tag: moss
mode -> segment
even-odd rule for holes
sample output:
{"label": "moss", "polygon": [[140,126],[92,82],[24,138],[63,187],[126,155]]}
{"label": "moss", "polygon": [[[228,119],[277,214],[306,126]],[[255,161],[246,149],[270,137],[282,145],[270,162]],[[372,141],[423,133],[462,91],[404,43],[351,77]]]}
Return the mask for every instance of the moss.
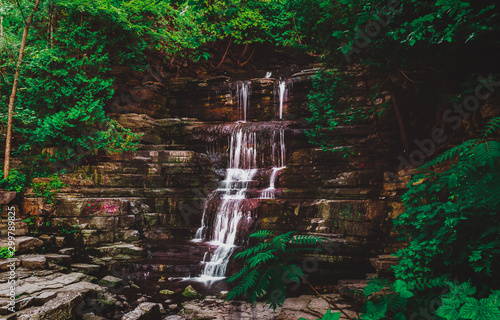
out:
{"label": "moss", "polygon": [[187,298],[195,299],[199,299],[203,298],[203,295],[202,295],[195,290],[190,284],[188,287],[187,286],[181,295]]}

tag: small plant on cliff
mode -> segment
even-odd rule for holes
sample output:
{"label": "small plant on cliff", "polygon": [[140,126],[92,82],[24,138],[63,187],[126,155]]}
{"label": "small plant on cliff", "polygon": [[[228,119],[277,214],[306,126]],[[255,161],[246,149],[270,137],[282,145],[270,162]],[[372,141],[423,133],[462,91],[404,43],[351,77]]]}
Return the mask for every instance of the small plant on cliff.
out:
{"label": "small plant on cliff", "polygon": [[3,247],[1,248],[0,249],[0,259],[5,259],[10,258],[14,256],[15,251],[12,250],[8,247]]}
{"label": "small plant on cliff", "polygon": [[15,191],[19,193],[23,193],[25,190],[27,183],[27,179],[28,181],[27,175],[18,171],[14,169],[10,171],[8,177],[5,179],[1,179],[0,182],[0,187],[4,188],[9,191]]}
{"label": "small plant on cliff", "polygon": [[61,180],[57,174],[53,174],[48,181],[39,182],[33,183],[33,193],[38,197],[42,197],[47,204],[55,204],[56,200],[53,194],[60,190],[66,186]]}

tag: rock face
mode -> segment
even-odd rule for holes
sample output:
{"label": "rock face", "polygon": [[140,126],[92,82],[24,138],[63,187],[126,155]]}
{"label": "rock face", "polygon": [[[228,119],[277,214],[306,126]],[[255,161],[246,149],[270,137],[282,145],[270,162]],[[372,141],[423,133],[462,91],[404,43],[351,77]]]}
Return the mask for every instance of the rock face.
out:
{"label": "rock face", "polygon": [[[253,79],[249,82],[232,80],[225,77],[207,79],[175,78],[163,84],[148,83],[133,90],[131,102],[116,102],[124,108],[109,114],[125,127],[142,134],[140,148],[133,152],[101,156],[98,162],[81,166],[75,171],[63,177],[69,186],[56,195],[57,205],[48,207],[38,198],[26,198],[21,206],[23,216],[36,216],[38,226],[49,226],[41,230],[49,234],[56,234],[61,230],[68,230],[67,238],[51,242],[51,246],[71,245],[80,250],[86,247],[96,248],[101,258],[114,254],[113,261],[127,261],[133,256],[141,256],[144,251],[122,247],[127,243],[135,246],[140,240],[191,239],[200,225],[206,197],[219,186],[228,162],[228,145],[237,119],[247,118],[245,125],[255,132],[257,139],[263,139],[277,130],[283,132],[286,149],[286,167],[275,174],[275,197],[262,199],[255,195],[243,204],[250,218],[239,225],[240,234],[245,235],[258,228],[282,231],[297,230],[302,233],[323,235],[330,240],[327,252],[314,255],[320,270],[349,270],[354,264],[371,268],[368,258],[381,253],[389,253],[394,249],[383,244],[390,234],[390,220],[402,210],[395,199],[404,185],[392,182],[384,174],[392,165],[372,124],[368,122],[335,129],[327,133],[338,145],[347,147],[352,155],[346,158],[343,154],[326,152],[309,144],[305,132],[309,128],[305,119],[308,115],[307,96],[315,70],[307,70],[282,81],[275,79]],[[248,194],[269,188],[270,171],[257,172]],[[379,120],[385,140],[397,134],[397,127],[390,115]],[[273,145],[255,145],[263,150],[272,150]],[[281,90],[287,90],[284,98],[280,100]],[[409,173],[399,173],[406,178]]]}

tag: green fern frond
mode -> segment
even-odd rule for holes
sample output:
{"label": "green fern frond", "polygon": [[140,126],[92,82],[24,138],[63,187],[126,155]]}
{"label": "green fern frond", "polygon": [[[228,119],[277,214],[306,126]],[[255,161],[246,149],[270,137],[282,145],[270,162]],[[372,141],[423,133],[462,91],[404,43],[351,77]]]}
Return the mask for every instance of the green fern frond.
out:
{"label": "green fern frond", "polygon": [[295,231],[291,231],[275,237],[276,238],[272,239],[272,245],[275,247],[273,248],[279,249],[283,252],[285,252],[286,247]]}
{"label": "green fern frond", "polygon": [[248,263],[250,268],[254,268],[271,260],[272,260],[276,259],[275,252],[278,251],[274,249],[267,251],[258,253],[247,260]]}
{"label": "green fern frond", "polygon": [[465,142],[450,149],[446,151],[442,154],[431,160],[427,162],[418,169],[423,170],[427,169],[441,165],[446,162],[450,161],[454,158],[466,152],[474,145],[481,141],[477,139],[473,139]]}
{"label": "green fern frond", "polygon": [[244,259],[261,251],[271,246],[271,243],[267,242],[262,242],[264,243],[259,243],[259,244],[255,246],[245,250],[235,255],[234,259]]}
{"label": "green fern frond", "polygon": [[243,268],[236,273],[229,277],[226,281],[230,283],[235,281],[236,280],[240,278],[246,273],[247,273],[249,269],[247,265],[246,264]]}
{"label": "green fern frond", "polygon": [[243,283],[242,289],[244,295],[245,293],[245,296],[250,288],[250,290],[255,286],[259,273],[259,269],[251,269],[250,272],[246,274],[243,278],[242,285]]}
{"label": "green fern frond", "polygon": [[304,273],[301,267],[300,267],[297,265],[293,264],[288,266],[288,271],[289,271],[286,275],[287,280],[291,282],[301,283],[300,278],[300,277],[304,277]]}
{"label": "green fern frond", "polygon": [[500,117],[495,117],[489,121],[485,127],[483,131],[483,139],[489,138],[491,136],[499,130],[500,130]]}
{"label": "green fern frond", "polygon": [[296,235],[291,239],[290,243],[294,244],[303,245],[313,245],[321,243],[323,239],[319,237],[315,236],[307,235]]}
{"label": "green fern frond", "polygon": [[275,233],[273,231],[265,230],[260,230],[248,236],[251,238],[262,238],[275,237]]}

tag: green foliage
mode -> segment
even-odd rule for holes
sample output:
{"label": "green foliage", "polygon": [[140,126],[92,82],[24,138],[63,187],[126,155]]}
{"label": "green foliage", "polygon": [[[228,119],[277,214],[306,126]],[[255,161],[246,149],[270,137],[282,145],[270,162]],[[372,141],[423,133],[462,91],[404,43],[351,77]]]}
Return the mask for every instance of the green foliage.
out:
{"label": "green foliage", "polygon": [[[348,155],[350,150],[348,147],[339,147],[337,143],[332,141],[333,139],[331,132],[339,127],[367,123],[365,122],[374,116],[379,116],[384,112],[387,107],[387,102],[375,104],[374,102],[379,96],[378,89],[381,83],[375,82],[367,86],[367,81],[362,81],[359,77],[349,72],[342,72],[331,70],[320,70],[313,80],[313,89],[309,96],[309,108],[311,111],[311,117],[307,119],[310,124],[314,125],[314,129],[306,132],[310,142],[322,147],[324,150],[342,152]],[[360,100],[359,96],[365,95],[367,99]]]}
{"label": "green foliage", "polygon": [[[459,283],[442,280],[435,280],[427,282],[416,281],[406,282],[401,280],[391,281],[376,278],[370,281],[364,291],[367,301],[362,309],[361,319],[368,320],[394,319],[398,320],[409,319],[418,319],[425,316],[435,315],[439,319],[455,320],[470,319],[499,319],[500,313],[500,291],[495,290],[486,298],[482,298],[476,294],[476,290],[469,282]],[[435,302],[441,302],[440,308],[435,309]]]}
{"label": "green foliage", "polygon": [[[423,166],[420,173],[414,176],[402,198],[404,205],[408,209],[395,220],[395,227],[403,236],[403,240],[408,241],[408,246],[398,252],[400,263],[395,267],[396,275],[401,280],[432,279],[442,277],[456,278],[464,280],[472,276],[472,281],[483,291],[490,287],[499,287],[499,271],[497,267],[500,262],[500,227],[498,223],[498,215],[500,208],[500,141],[494,140],[498,118],[494,118],[484,130],[484,138],[467,141],[449,150]],[[446,165],[445,170],[429,171],[432,167]]]}
{"label": "green foliage", "polygon": [[19,193],[21,193],[25,192],[28,181],[27,176],[26,174],[22,173],[15,169],[14,169],[9,172],[9,175],[7,179],[1,179],[0,182],[0,187],[4,188],[9,191],[15,191]]}
{"label": "green foliage", "polygon": [[73,229],[71,229],[61,228],[59,231],[61,235],[69,235],[76,234],[78,231],[78,227],[76,224]]}
{"label": "green foliage", "polygon": [[259,298],[267,298],[267,303],[274,309],[282,304],[285,298],[285,291],[288,283],[301,283],[301,278],[304,274],[302,269],[297,265],[293,264],[292,261],[297,258],[297,254],[306,250],[311,250],[309,246],[318,244],[323,240],[319,237],[303,235],[295,235],[293,231],[279,235],[267,230],[261,230],[249,236],[264,241],[237,254],[233,259],[241,259],[245,260],[244,267],[227,279],[228,282],[240,281],[228,294],[227,299],[230,300],[240,297],[244,297],[253,303]]}
{"label": "green foliage", "polygon": [[53,174],[49,179],[49,181],[37,182],[32,185],[33,189],[33,193],[34,193],[36,197],[42,197],[46,203],[51,204],[57,203],[53,194],[60,190],[66,186],[61,180],[57,174]]}
{"label": "green foliage", "polygon": [[0,259],[4,259],[11,258],[14,256],[15,252],[16,251],[12,251],[9,247],[4,247],[0,248]]}
{"label": "green foliage", "polygon": [[[327,311],[323,316],[321,319],[316,319],[319,320],[339,320],[341,315],[342,314],[339,312],[334,313],[330,311],[332,310],[327,310]],[[299,319],[302,320],[306,320],[308,319],[302,318]]]}
{"label": "green foliage", "polygon": [[203,1],[189,1],[186,10],[192,10],[199,13],[203,17],[199,20],[204,21],[205,32],[212,41],[216,39],[222,39],[230,37],[235,43],[243,44],[269,42],[276,45],[290,46],[297,44],[296,37],[296,31],[292,27],[295,12],[291,8],[291,1],[285,0],[264,1],[260,0],[243,1],[239,0],[216,0],[211,2]]}
{"label": "green foliage", "polygon": [[[418,0],[398,1],[377,0],[368,2],[357,0],[296,0],[292,5],[299,43],[308,50],[320,56],[326,67],[335,70],[329,77],[325,77],[325,72],[320,72],[315,80],[315,87],[308,101],[313,116],[308,120],[314,127],[309,136],[310,141],[326,150],[337,151],[342,144],[328,135],[332,128],[355,122],[363,122],[368,118],[377,121],[381,111],[385,110],[388,102],[395,108],[395,100],[404,101],[396,112],[401,114],[400,124],[409,136],[407,140],[412,143],[420,131],[440,126],[441,115],[426,126],[415,120],[424,117],[433,117],[441,112],[441,97],[456,89],[473,74],[491,72],[490,65],[495,64],[499,46],[494,36],[500,29],[498,21],[500,6],[493,0],[480,1],[452,0],[422,1]],[[359,95],[357,90],[360,79],[353,80],[343,74],[356,75],[364,74],[380,80],[379,84],[364,83],[369,91]],[[385,100],[381,108],[366,108],[379,99]],[[358,101],[353,98],[364,98],[368,101]],[[475,57],[472,62],[464,57]],[[444,83],[446,90],[439,88]],[[407,144],[402,137],[403,147]],[[457,73],[457,65],[462,67]]]}

